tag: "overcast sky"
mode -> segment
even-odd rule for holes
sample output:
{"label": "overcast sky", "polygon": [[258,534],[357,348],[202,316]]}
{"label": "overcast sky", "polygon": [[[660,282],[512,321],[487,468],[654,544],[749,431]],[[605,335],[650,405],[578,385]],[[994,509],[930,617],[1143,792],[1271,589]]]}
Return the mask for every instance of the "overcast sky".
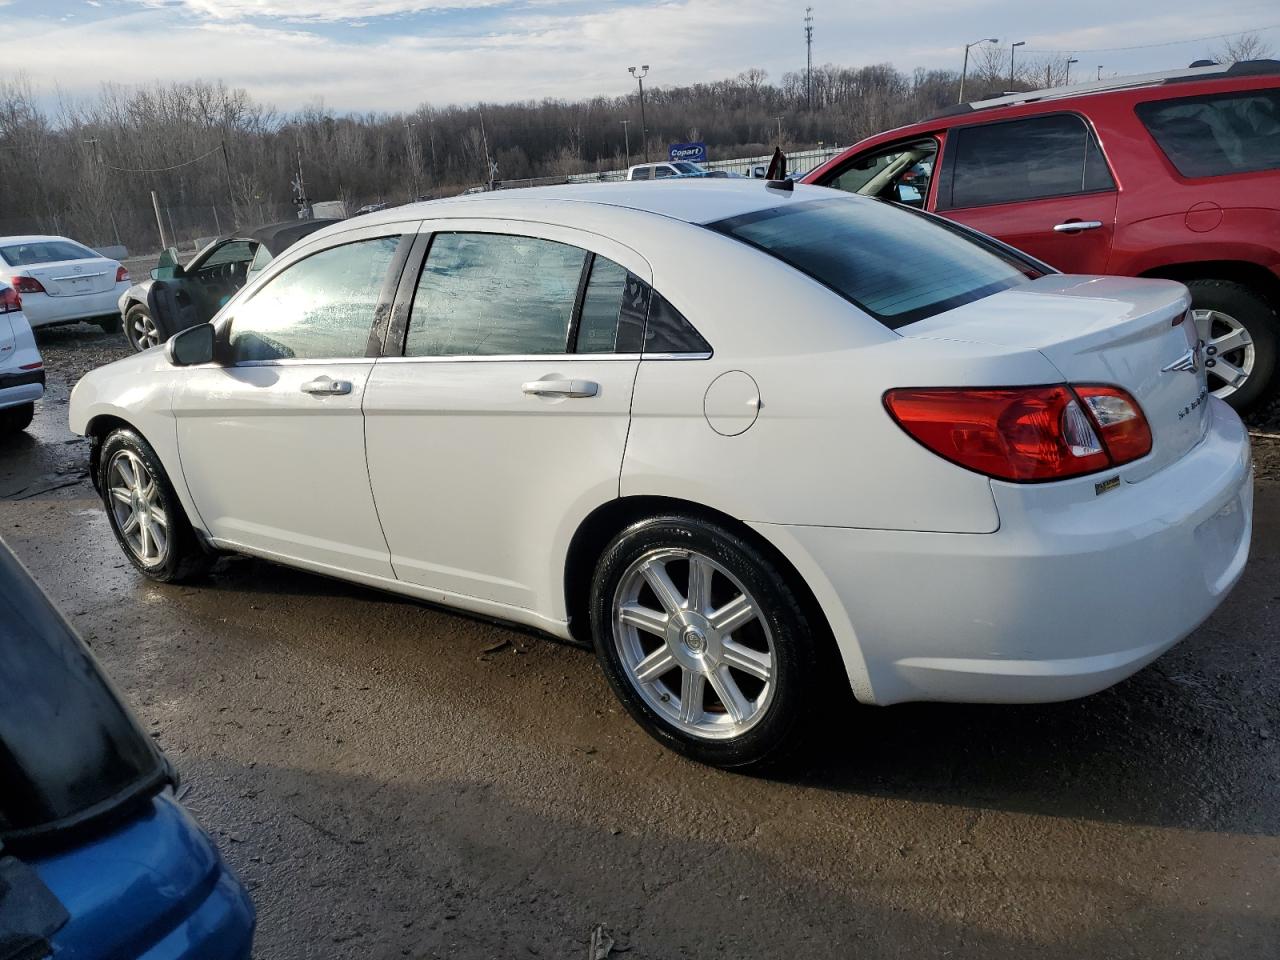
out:
{"label": "overcast sky", "polygon": [[[158,80],[221,79],[285,110],[320,101],[339,112],[392,111],[430,104],[618,94],[634,89],[625,67],[648,62],[653,84],[677,84],[722,78],[752,67],[763,67],[773,79],[804,66],[803,0],[456,0],[0,0],[6,38],[0,75],[23,71],[50,101],[56,88],[73,96],[93,93],[104,80],[133,84]],[[1191,38],[1260,29],[1273,50],[1280,51],[1280,5],[1274,0],[1047,0],[813,0],[815,25],[814,61],[854,65],[888,61],[907,71],[917,66],[959,68],[963,44],[985,35],[1028,42],[1022,50],[1076,50],[1081,75],[1128,73],[1184,65],[1210,52],[1218,41]],[[1099,49],[1168,43],[1139,49]]]}

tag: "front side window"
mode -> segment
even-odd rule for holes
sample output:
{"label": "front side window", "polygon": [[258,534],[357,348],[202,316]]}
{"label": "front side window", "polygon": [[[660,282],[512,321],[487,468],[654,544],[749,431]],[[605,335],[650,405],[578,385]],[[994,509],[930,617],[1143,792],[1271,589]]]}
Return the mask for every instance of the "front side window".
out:
{"label": "front side window", "polygon": [[1068,113],[958,128],[950,133],[948,151],[953,152],[950,189],[939,200],[939,206],[957,208],[1038,199],[1114,189],[1114,183],[1092,132],[1080,117]]}
{"label": "front side window", "polygon": [[248,240],[234,240],[225,243],[214,249],[197,269],[202,271],[214,267],[247,262],[253,258],[257,244]]}
{"label": "front side window", "polygon": [[937,141],[931,139],[909,144],[899,144],[879,152],[856,158],[822,185],[867,196],[872,196],[917,207],[924,206],[932,176],[937,149]]}
{"label": "front side window", "polygon": [[385,237],[354,242],[324,250],[291,265],[275,276],[234,312],[230,334],[230,353],[233,362],[297,359],[336,359],[364,357],[380,295],[399,242],[399,237]]}
{"label": "front side window", "polygon": [[672,168],[668,166],[660,166],[655,169],[657,179],[658,178],[667,178],[676,175],[676,171]]}
{"label": "front side window", "polygon": [[1136,105],[1137,115],[1182,177],[1193,178],[1280,169],[1280,90],[1272,89],[1150,102]]}
{"label": "front side window", "polygon": [[417,286],[409,324],[405,356],[464,356],[562,354],[567,351],[568,335],[587,253],[578,247],[542,239],[486,233],[440,233],[434,237]]}
{"label": "front side window", "polygon": [[44,241],[34,241],[0,247],[0,256],[10,267],[19,267],[54,262],[96,258],[98,254],[80,245],[68,240],[55,239]]}
{"label": "front side window", "polygon": [[777,206],[707,225],[711,228],[764,251],[820,282],[893,329],[963,305],[1028,281],[1026,276],[1012,264],[959,234],[933,224],[926,215],[859,198],[834,198]]}

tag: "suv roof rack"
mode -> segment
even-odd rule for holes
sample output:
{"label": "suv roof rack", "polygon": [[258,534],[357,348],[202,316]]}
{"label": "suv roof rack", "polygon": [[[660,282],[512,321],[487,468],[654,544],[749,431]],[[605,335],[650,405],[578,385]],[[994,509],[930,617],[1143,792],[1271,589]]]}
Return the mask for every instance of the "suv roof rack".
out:
{"label": "suv roof rack", "polygon": [[956,105],[933,115],[932,120],[1003,106],[1057,99],[1116,90],[1206,79],[1273,74],[1280,74],[1280,60],[1264,59],[1237,62],[1229,65],[1215,64],[1128,76],[1052,88],[1006,94],[1000,97]]}

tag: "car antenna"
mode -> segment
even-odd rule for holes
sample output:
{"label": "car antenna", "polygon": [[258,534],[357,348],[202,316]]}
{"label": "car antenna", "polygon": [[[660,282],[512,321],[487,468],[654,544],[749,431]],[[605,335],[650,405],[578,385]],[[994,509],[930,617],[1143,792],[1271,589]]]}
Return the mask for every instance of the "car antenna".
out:
{"label": "car antenna", "polygon": [[775,150],[766,173],[766,188],[792,192],[795,184],[787,177],[787,162],[786,157],[779,146]]}

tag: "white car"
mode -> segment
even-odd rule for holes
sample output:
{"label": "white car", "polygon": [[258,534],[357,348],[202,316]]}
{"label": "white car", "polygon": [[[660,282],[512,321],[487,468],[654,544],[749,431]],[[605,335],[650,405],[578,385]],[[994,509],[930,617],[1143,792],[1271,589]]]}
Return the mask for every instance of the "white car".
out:
{"label": "white car", "polygon": [[681,185],[601,184],[509,191],[396,208],[321,230],[290,248],[207,324],[181,333],[166,346],[89,372],[70,398],[71,429],[92,438],[92,470],[122,549],[145,575],[168,582],[200,570],[213,550],[241,552],[592,643],[617,696],[654,737],[687,755],[728,768],[773,763],[804,738],[834,676],[864,704],[925,700],[1028,702],[1074,698],[1109,686],[1146,665],[1208,618],[1243,572],[1251,538],[1252,468],[1246,430],[1232,409],[1209,395],[1186,288],[1168,281],[1044,274],[983,239],[906,209],[819,188],[716,179],[694,193]]}
{"label": "white car", "polygon": [[0,236],[0,267],[4,272],[0,278],[14,287],[23,299],[25,313],[32,328],[80,321],[94,322],[110,333],[120,328],[119,299],[130,286],[129,273],[123,265],[67,238],[54,236]]}
{"label": "white car", "polygon": [[0,282],[0,438],[25,429],[33,419],[35,402],[43,396],[45,380],[43,362],[29,324],[24,314],[21,296],[11,287]]}

